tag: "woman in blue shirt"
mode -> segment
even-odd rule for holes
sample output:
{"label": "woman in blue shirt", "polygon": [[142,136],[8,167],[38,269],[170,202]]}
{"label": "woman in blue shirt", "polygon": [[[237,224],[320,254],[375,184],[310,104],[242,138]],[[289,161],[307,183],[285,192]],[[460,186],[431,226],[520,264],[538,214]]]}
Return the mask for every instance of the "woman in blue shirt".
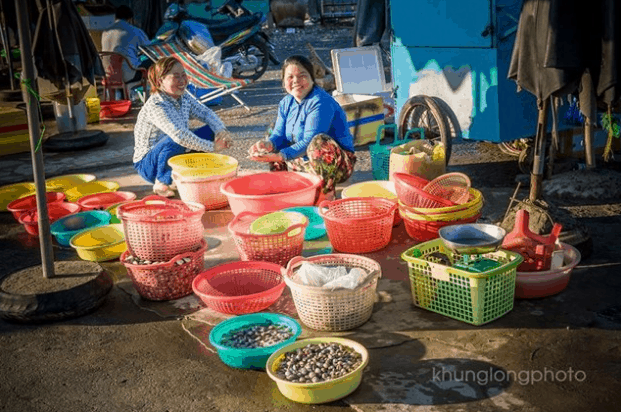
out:
{"label": "woman in blue shirt", "polygon": [[282,77],[283,85],[288,94],[279,104],[277,120],[268,139],[257,142],[249,150],[250,157],[257,161],[270,162],[271,171],[287,170],[309,172],[320,176],[324,179],[323,192],[327,199],[333,199],[336,184],[344,182],[352,175],[356,159],[354,151],[353,137],[349,130],[345,112],[329,94],[315,84],[312,63],[304,56],[294,55],[285,60],[282,69]]}

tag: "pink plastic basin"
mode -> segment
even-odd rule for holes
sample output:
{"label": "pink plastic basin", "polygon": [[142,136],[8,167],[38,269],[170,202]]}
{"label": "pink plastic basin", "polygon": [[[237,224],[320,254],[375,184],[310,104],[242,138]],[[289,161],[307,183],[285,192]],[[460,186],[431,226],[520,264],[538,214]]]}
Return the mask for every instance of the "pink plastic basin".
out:
{"label": "pink plastic basin", "polygon": [[[16,220],[19,220],[19,216],[23,213],[33,208],[36,208],[37,204],[36,194],[34,194],[29,196],[23,197],[13,201],[7,205],[7,210],[11,212]],[[61,192],[46,192],[46,202],[47,204],[63,202],[65,199],[65,194]]]}
{"label": "pink plastic basin", "polygon": [[236,215],[244,211],[259,213],[266,213],[292,207],[314,205],[318,195],[323,181],[321,177],[307,173],[285,171],[287,172],[268,172],[242,176],[225,183],[220,188],[221,192],[227,196],[232,212]]}
{"label": "pink plastic basin", "polygon": [[516,281],[516,298],[528,299],[529,298],[539,298],[554,295],[564,290],[569,283],[571,272],[575,266],[579,263],[581,257],[579,251],[569,244],[561,243],[561,247],[565,253],[562,266],[554,270],[527,272],[517,272]]}

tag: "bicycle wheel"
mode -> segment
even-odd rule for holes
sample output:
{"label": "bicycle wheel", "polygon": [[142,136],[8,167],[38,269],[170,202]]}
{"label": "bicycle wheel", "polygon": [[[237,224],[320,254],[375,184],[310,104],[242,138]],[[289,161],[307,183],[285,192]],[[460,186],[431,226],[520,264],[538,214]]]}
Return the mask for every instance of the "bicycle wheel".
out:
{"label": "bicycle wheel", "polygon": [[433,97],[421,95],[417,95],[410,98],[406,101],[399,115],[398,124],[400,137],[403,138],[408,130],[415,128],[423,128],[425,131],[425,139],[437,142],[441,142],[445,145],[446,163],[449,163],[452,148],[450,130],[445,116],[441,108],[435,101]]}

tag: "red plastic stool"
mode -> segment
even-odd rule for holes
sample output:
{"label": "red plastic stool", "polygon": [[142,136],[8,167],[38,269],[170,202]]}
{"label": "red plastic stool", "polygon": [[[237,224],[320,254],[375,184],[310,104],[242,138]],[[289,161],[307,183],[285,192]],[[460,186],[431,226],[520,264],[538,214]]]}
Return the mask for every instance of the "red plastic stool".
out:
{"label": "red plastic stool", "polygon": [[515,222],[513,230],[505,236],[502,245],[502,249],[519,253],[524,257],[524,261],[518,266],[517,271],[523,272],[542,271],[550,269],[552,253],[554,251],[556,241],[562,230],[562,225],[557,223],[554,224],[550,235],[544,236],[533,233],[529,228],[529,214],[527,210],[521,209],[516,214]]}

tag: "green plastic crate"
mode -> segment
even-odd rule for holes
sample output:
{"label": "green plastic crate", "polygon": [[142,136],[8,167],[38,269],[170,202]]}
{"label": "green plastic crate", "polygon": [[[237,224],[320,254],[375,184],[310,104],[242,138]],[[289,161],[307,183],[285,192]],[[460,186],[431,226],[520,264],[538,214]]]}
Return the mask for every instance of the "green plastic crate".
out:
{"label": "green plastic crate", "polygon": [[439,257],[431,255],[437,251],[447,256],[452,264],[456,262],[461,263],[470,257],[453,253],[445,247],[440,238],[416,245],[402,253],[401,258],[407,262],[413,300],[416,306],[477,326],[485,324],[501,317],[513,309],[515,291],[516,269],[523,260],[520,254],[508,251],[500,250],[482,256],[501,263],[499,267],[479,273],[475,273],[449,266],[443,263]]}

